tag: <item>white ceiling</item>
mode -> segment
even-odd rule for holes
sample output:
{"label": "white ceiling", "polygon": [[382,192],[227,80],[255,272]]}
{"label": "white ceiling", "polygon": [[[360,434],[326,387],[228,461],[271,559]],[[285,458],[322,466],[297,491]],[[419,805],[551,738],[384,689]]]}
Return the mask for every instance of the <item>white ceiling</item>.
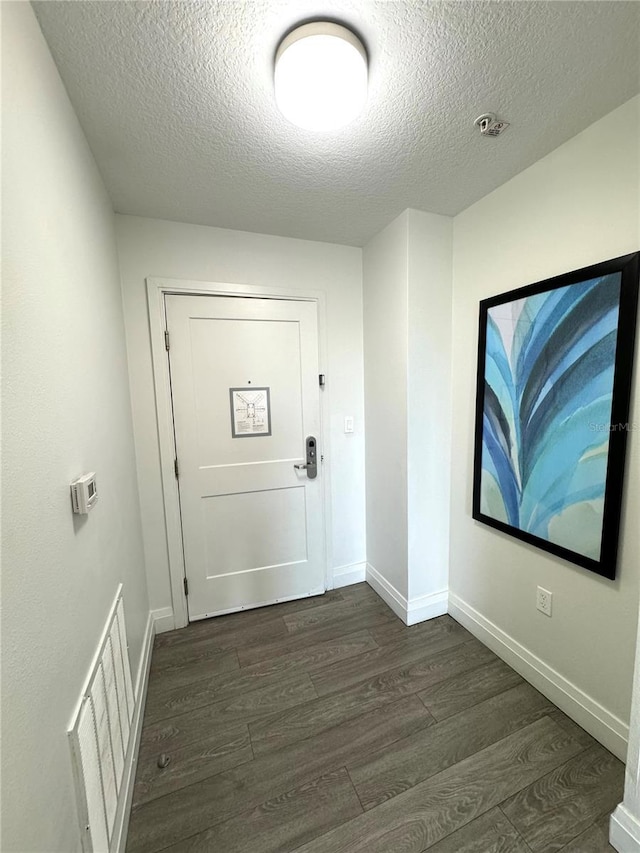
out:
{"label": "white ceiling", "polygon": [[[470,2],[374,2],[370,0],[216,0],[210,2],[62,2],[47,0],[33,5],[118,212],[361,246],[406,207],[454,215],[638,92],[640,88],[640,2]],[[370,54],[370,85],[367,111],[349,127],[327,136],[293,128],[275,109],[272,87],[272,60],[279,39],[293,24],[311,17],[330,17],[359,31]],[[512,125],[499,139],[481,138],[472,122],[482,112],[494,112]]]}

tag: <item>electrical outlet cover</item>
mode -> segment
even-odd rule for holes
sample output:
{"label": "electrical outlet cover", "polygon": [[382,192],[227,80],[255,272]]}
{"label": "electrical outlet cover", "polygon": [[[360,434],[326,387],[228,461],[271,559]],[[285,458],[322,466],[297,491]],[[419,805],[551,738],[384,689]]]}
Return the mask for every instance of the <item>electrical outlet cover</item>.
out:
{"label": "electrical outlet cover", "polygon": [[541,587],[537,587],[537,598],[536,605],[538,610],[550,617],[552,609],[552,592],[549,591]]}

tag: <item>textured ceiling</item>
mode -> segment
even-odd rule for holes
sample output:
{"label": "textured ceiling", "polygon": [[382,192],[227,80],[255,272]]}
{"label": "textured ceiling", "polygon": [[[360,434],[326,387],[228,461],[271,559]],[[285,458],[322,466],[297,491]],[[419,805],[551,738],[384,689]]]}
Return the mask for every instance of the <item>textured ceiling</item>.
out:
{"label": "textured ceiling", "polygon": [[[638,92],[640,85],[640,2],[469,2],[375,2],[367,0],[265,0],[198,2],[63,2],[48,0],[33,5],[118,212],[361,246],[406,207],[454,215]],[[370,54],[369,100],[365,113],[350,126],[332,134],[315,134],[294,128],[277,112],[272,91],[272,59],[279,39],[295,22],[325,16],[345,23],[361,33]],[[480,137],[472,122],[482,112],[494,112],[512,125],[499,139]]]}

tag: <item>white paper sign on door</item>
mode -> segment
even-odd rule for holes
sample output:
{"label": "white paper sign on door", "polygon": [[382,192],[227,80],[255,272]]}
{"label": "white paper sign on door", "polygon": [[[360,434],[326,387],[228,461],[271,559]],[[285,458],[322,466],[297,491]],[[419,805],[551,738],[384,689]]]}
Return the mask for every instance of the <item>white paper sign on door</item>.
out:
{"label": "white paper sign on door", "polygon": [[230,388],[231,424],[233,438],[246,437],[267,436],[271,435],[270,387],[247,387],[245,388]]}

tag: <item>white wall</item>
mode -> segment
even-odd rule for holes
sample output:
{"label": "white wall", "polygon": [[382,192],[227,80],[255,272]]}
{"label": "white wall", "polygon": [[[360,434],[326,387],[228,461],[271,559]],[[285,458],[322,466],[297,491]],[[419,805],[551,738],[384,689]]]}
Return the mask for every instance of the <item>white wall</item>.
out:
{"label": "white wall", "polygon": [[364,247],[363,258],[367,500],[367,554],[370,582],[409,624],[445,611],[449,550],[449,478],[451,387],[452,241],[452,219],[408,209]]}
{"label": "white wall", "polygon": [[408,211],[405,211],[370,242],[363,250],[365,405],[367,430],[366,435],[366,476],[367,560],[370,566],[404,598],[408,598],[407,479],[407,433],[408,261]]}
{"label": "white wall", "polygon": [[[148,613],[129,400],[121,297],[118,275],[113,213],[91,155],[29,3],[2,3],[3,187],[3,549],[2,606],[3,638],[2,851],[67,852],[80,849],[67,729],[119,582],[123,582],[131,662],[135,677]],[[71,513],[69,482],[88,469],[97,471],[100,500],[89,517],[81,519]]]}
{"label": "white wall", "polygon": [[[630,101],[458,216],[454,222],[454,296],[451,545],[451,592],[488,622],[488,629],[544,662],[542,669],[577,699],[565,706],[575,713],[581,702],[604,721],[597,734],[607,737],[606,727],[623,733],[629,716],[637,618],[640,560],[640,428],[629,434],[618,576],[614,583],[495,531],[471,519],[476,355],[479,299],[639,249],[639,98]],[[551,619],[536,611],[535,600],[537,584],[553,592],[553,615]],[[640,368],[637,353],[631,421],[640,425]],[[607,743],[624,755],[623,740],[612,735]],[[587,713],[580,720],[585,726],[594,723]],[[553,698],[564,703],[561,692]]]}
{"label": "white wall", "polygon": [[449,563],[449,546],[451,381],[451,363],[453,223],[450,217],[408,210],[408,407],[407,424],[408,446],[408,572],[409,598],[414,607],[426,607],[431,597],[438,594],[446,599]]}
{"label": "white wall", "polygon": [[[361,250],[348,247],[127,216],[116,216],[127,337],[146,564],[151,607],[155,610],[172,607],[160,472],[145,279],[152,276],[325,292],[327,307],[327,355],[323,370],[327,377],[325,392],[330,400],[329,450],[326,457],[331,479],[331,564],[337,575],[355,564],[362,574],[365,557],[364,464]],[[354,415],[356,428],[352,435],[344,435],[344,415]]]}

